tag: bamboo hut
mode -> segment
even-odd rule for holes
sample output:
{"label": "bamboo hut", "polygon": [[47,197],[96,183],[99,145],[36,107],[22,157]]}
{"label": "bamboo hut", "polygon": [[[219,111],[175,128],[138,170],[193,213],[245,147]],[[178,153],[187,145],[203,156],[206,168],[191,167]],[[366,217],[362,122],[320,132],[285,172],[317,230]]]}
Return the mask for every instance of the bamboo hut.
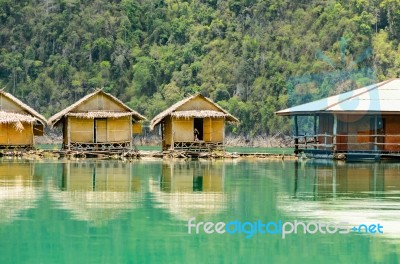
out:
{"label": "bamboo hut", "polygon": [[211,100],[199,94],[196,94],[178,102],[156,116],[151,122],[150,129],[153,130],[157,125],[161,124],[162,146],[163,151],[168,149],[191,151],[200,151],[224,147],[225,129],[225,121],[236,123],[240,121]]}
{"label": "bamboo hut", "polygon": [[0,148],[30,148],[34,146],[34,136],[42,136],[46,122],[47,122],[45,118],[33,109],[12,95],[0,89]]}
{"label": "bamboo hut", "polygon": [[59,125],[63,125],[63,149],[72,150],[95,151],[118,151],[128,149],[132,146],[132,134],[141,134],[141,125],[140,121],[147,119],[127,106],[115,97],[108,93],[106,93],[101,90],[97,90],[86,96],[53,116],[49,119],[48,124],[52,127]]}
{"label": "bamboo hut", "polygon": [[283,116],[291,116],[294,120],[294,131],[295,153],[304,152],[307,156],[327,158],[334,157],[342,157],[348,159],[379,159],[383,157],[400,158],[400,112],[399,108],[400,100],[400,79],[393,79],[326,98],[279,111],[275,114]]}

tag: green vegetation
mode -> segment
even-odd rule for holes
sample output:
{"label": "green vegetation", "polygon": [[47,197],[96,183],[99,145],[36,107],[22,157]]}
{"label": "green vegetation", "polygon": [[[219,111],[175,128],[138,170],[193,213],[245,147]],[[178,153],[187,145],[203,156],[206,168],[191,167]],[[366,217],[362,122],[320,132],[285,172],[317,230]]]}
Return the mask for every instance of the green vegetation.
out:
{"label": "green vegetation", "polygon": [[274,116],[274,112],[283,108],[400,75],[400,63],[400,0],[300,1],[260,0],[187,0],[95,0],[91,1],[75,0],[0,0],[0,85],[48,117],[100,86],[115,95],[130,106],[150,118],[176,101],[196,92],[200,92],[217,102],[241,120],[240,127],[228,127],[231,133],[239,135],[251,135],[285,133],[289,132],[289,122],[284,118]]}

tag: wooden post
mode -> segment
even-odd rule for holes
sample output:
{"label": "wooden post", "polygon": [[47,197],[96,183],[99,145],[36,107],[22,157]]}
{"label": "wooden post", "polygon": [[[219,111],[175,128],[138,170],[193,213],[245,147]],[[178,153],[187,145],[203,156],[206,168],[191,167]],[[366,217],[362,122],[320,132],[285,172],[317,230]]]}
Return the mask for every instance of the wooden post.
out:
{"label": "wooden post", "polygon": [[161,132],[162,144],[162,150],[166,149],[165,148],[165,134],[164,136],[165,131],[165,127],[164,122],[165,124],[165,120],[166,119],[162,120],[160,124],[160,128],[159,128]]}
{"label": "wooden post", "polygon": [[223,143],[222,141],[223,147],[223,151],[225,151],[225,120],[224,118],[223,129]]}
{"label": "wooden post", "polygon": [[337,116],[338,115],[334,114],[333,127],[333,137],[332,141],[333,145],[333,151],[336,152],[337,148],[337,120]]}
{"label": "wooden post", "polygon": [[377,146],[378,141],[377,136],[378,130],[377,132],[378,126],[377,128],[378,124],[378,115],[375,115],[374,122],[374,151],[377,151],[378,149],[378,144]]}
{"label": "wooden post", "polygon": [[314,149],[318,148],[317,147],[317,138],[318,140],[317,133],[317,116],[318,115],[314,114]]}
{"label": "wooden post", "polygon": [[209,134],[210,132],[209,141],[212,142],[213,142],[212,139],[212,133],[213,135],[212,126],[212,120],[210,116],[209,118]]}
{"label": "wooden post", "polygon": [[96,189],[96,166],[93,167],[92,176],[92,191],[95,191]]}
{"label": "wooden post", "polygon": [[336,163],[333,163],[332,172],[332,193],[334,198],[336,198],[336,190],[337,180],[336,178],[337,174],[336,167]]}
{"label": "wooden post", "polygon": [[175,133],[174,128],[174,119],[175,118],[171,117],[171,138],[172,136],[171,143],[171,147],[173,151],[174,149],[174,137]]}
{"label": "wooden post", "polygon": [[295,198],[297,194],[298,184],[298,178],[299,168],[298,164],[299,166],[297,159],[294,163],[294,196]]}
{"label": "wooden post", "polygon": [[[132,115],[130,115],[129,118],[129,122],[130,126],[129,124],[130,130],[130,148],[134,147],[133,146],[133,132],[132,128],[133,124],[132,119]],[[107,131],[108,133],[108,128]]]}
{"label": "wooden post", "polygon": [[35,145],[35,141],[34,132],[34,123],[32,123],[31,126],[32,130],[31,128],[32,136],[32,149]]}
{"label": "wooden post", "polygon": [[70,123],[69,117],[65,117],[65,121],[63,122],[67,122],[67,138],[68,150],[72,149],[71,148],[71,141],[70,136],[71,132]]}
{"label": "wooden post", "polygon": [[298,132],[298,122],[297,115],[294,116],[295,128],[295,151],[294,151],[296,155],[299,151],[298,140],[299,133]]}

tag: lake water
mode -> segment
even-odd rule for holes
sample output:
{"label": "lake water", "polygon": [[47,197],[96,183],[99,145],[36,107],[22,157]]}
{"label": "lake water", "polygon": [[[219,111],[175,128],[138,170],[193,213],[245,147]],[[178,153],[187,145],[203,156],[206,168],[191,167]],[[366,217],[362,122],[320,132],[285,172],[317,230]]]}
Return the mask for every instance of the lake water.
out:
{"label": "lake water", "polygon": [[[399,263],[400,245],[400,163],[339,163],[327,161],[266,161],[260,160],[204,161],[151,161],[141,160],[128,163],[117,161],[31,161],[2,159],[0,165],[0,263]],[[212,222],[228,229],[218,229],[209,223],[207,231],[213,233],[207,234],[203,225],[198,225],[198,235],[193,227],[188,235],[188,221],[191,217],[194,226],[201,222]],[[297,224],[298,232],[288,232]]]}

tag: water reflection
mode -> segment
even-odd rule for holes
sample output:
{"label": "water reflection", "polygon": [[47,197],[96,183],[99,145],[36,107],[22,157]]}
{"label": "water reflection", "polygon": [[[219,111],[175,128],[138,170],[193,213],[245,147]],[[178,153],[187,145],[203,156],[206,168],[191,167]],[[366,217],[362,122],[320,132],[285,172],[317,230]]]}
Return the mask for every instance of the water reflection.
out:
{"label": "water reflection", "polygon": [[395,196],[400,198],[400,164],[396,163],[352,163],[348,164],[344,163],[313,161],[312,162],[300,163],[295,163],[294,187],[294,196],[301,198],[310,198],[308,195],[312,193],[312,200],[320,200],[325,198],[344,197],[391,197]]}
{"label": "water reflection", "polygon": [[158,182],[150,179],[150,191],[153,195],[157,208],[163,208],[167,210],[175,217],[182,220],[186,220],[192,217],[203,217],[216,214],[226,209],[228,199],[226,193],[224,193],[224,186],[225,166],[223,162],[217,163],[194,161],[190,162],[180,161],[164,161],[162,165],[162,173]]}
{"label": "water reflection", "polygon": [[132,174],[132,165],[118,162],[101,161],[83,162],[76,162],[64,163],[62,177],[58,189],[52,192],[52,197],[60,203],[60,208],[70,211],[75,219],[87,221],[97,225],[105,224],[109,220],[118,218],[123,213],[136,208],[141,205],[142,197],[140,178]]}
{"label": "water reflection", "polygon": [[0,162],[0,222],[3,223],[10,222],[17,218],[21,213],[22,211],[36,207],[36,202],[41,194],[36,188],[41,185],[41,177],[35,176],[35,167],[33,163],[25,162],[5,161]]}
{"label": "water reflection", "polygon": [[294,163],[293,184],[287,194],[281,194],[279,208],[292,216],[309,218],[313,220],[319,220],[341,222],[346,222],[352,225],[379,223],[385,227],[385,236],[400,239],[400,230],[398,226],[400,198],[400,164],[396,163],[341,163],[325,161],[311,161],[302,163],[298,162]]}

